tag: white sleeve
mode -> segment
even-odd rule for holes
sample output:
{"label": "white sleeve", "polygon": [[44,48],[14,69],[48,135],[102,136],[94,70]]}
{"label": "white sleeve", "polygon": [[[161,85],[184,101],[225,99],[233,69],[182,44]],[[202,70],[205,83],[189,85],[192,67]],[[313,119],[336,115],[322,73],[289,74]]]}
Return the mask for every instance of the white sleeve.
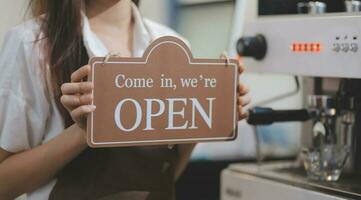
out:
{"label": "white sleeve", "polygon": [[41,144],[46,126],[46,120],[49,113],[49,105],[44,86],[44,81],[41,77],[40,65],[36,65],[39,61],[40,56],[35,49],[35,43],[30,41],[32,37],[31,32],[25,30],[23,26],[10,30],[5,37],[3,46],[0,53],[0,147],[7,151],[15,153],[29,149]]}

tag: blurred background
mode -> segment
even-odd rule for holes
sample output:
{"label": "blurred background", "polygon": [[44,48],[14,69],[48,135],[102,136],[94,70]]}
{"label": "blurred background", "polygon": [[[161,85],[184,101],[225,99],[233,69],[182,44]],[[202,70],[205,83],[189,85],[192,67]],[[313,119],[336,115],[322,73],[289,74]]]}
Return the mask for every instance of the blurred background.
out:
{"label": "blurred background", "polygon": [[[278,8],[273,5],[279,5],[288,6],[282,0],[262,1],[262,6],[255,0],[141,0],[140,8],[144,16],[165,25],[172,27],[190,42],[194,57],[201,58],[218,58],[222,52],[228,52],[229,56],[235,56],[234,49],[235,39],[240,37],[242,30],[242,25],[255,19],[258,14],[276,13]],[[192,156],[192,160],[185,172],[177,184],[177,193],[178,199],[196,200],[211,200],[219,198],[219,178],[221,170],[233,162],[243,162],[255,160],[255,130],[244,122],[239,122],[238,137],[236,141],[198,144]],[[250,73],[245,72],[240,79],[250,86],[252,99],[252,106],[259,105],[282,109],[302,107],[303,103],[302,96],[302,89],[293,76]],[[261,138],[263,152],[266,159],[282,159],[294,157],[300,148],[300,135],[301,125],[297,123],[288,123],[256,128]],[[13,26],[26,20],[27,1],[21,0],[1,0],[2,8],[0,15],[0,45],[6,31]],[[286,2],[295,3],[291,1]]]}

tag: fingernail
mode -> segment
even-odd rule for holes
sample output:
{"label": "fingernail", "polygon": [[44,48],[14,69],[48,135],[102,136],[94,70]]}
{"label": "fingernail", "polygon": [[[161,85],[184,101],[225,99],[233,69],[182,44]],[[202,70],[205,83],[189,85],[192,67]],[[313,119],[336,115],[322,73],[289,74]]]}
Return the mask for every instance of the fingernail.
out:
{"label": "fingernail", "polygon": [[90,105],[90,108],[93,112],[96,108],[96,106],[94,105]]}

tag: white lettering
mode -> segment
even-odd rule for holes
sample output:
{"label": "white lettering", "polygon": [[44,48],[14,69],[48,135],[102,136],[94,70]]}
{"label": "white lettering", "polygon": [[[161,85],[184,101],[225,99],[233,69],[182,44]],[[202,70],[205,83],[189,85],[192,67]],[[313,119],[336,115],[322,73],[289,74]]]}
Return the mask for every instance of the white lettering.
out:
{"label": "white lettering", "polygon": [[190,98],[190,99],[192,102],[192,125],[188,128],[192,129],[196,129],[198,128],[195,123],[195,110],[199,110],[198,111],[203,119],[206,123],[209,128],[212,128],[212,114],[213,100],[215,100],[215,98],[206,98],[208,101],[209,103],[208,116],[205,111],[199,102],[196,98]]}
{"label": "white lettering", "polygon": [[193,79],[189,78],[190,79],[185,79],[181,78],[180,80],[181,80],[182,87],[187,87],[187,88],[191,86],[193,88],[197,87],[198,83],[198,80],[194,78]]}
{"label": "white lettering", "polygon": [[216,79],[214,78],[205,78],[205,83],[204,87],[206,88],[210,87],[215,88],[216,86]]}
{"label": "white lettering", "polygon": [[154,86],[154,82],[152,78],[128,78],[123,74],[118,74],[115,79],[115,86],[118,88],[151,88]]}
{"label": "white lettering", "polygon": [[[162,115],[167,115],[167,125],[166,130],[173,130],[198,129],[196,118],[196,112],[198,112],[200,116],[206,124],[211,130],[212,126],[213,108],[213,103],[216,98],[206,98],[208,104],[208,108],[201,105],[200,101],[196,98],[167,98],[166,101],[159,99],[154,98],[150,99],[144,99],[145,105],[145,113],[143,117],[142,105],[137,101],[133,99],[128,98],[120,101],[117,105],[115,109],[114,115],[114,119],[117,127],[121,130],[125,132],[131,132],[137,129],[141,126],[145,128],[143,130],[147,131],[156,130],[152,126],[152,120],[157,117],[162,117]],[[135,119],[133,125],[129,128],[124,127],[124,124],[121,117],[122,109],[126,106],[131,106],[135,107],[134,111]],[[191,115],[191,119],[184,119],[187,111]],[[188,101],[192,104],[186,111]],[[177,120],[177,126],[175,123],[175,118],[177,117],[181,120]],[[145,123],[141,124],[144,116]],[[168,114],[165,113],[167,107]],[[177,110],[174,110],[176,106]]]}
{"label": "white lettering", "polygon": [[[114,117],[117,127],[123,131],[128,132],[130,132],[136,129],[140,125],[142,116],[142,112],[140,104],[135,100],[133,99],[124,99],[118,103],[115,109]],[[120,116],[122,107],[125,102],[128,102],[127,101],[132,102],[136,109],[136,115],[135,113],[136,119],[134,124],[131,128],[127,129],[122,124]]]}
{"label": "white lettering", "polygon": [[[168,108],[168,127],[165,129],[169,130],[186,129],[188,124],[188,121],[187,121],[181,126],[174,126],[174,116],[179,115],[183,118],[184,118],[184,107],[185,107],[187,103],[186,98],[170,98],[165,100],[169,101],[168,102],[169,107]],[[184,104],[184,106],[182,109],[182,110],[175,112],[174,110],[174,106],[175,102],[180,102]]]}
{"label": "white lettering", "polygon": [[121,74],[118,74],[115,79],[115,83],[116,87],[121,88],[125,87],[124,86],[124,84],[120,84],[122,79],[124,80],[125,79],[125,75]]}
{"label": "white lettering", "polygon": [[[164,102],[158,99],[145,99],[146,103],[146,128],[143,130],[154,130],[154,128],[152,128],[152,117],[156,117],[161,115],[164,112],[165,108]],[[153,102],[157,102],[159,106],[159,109],[157,113],[153,113],[152,109],[153,107]]]}

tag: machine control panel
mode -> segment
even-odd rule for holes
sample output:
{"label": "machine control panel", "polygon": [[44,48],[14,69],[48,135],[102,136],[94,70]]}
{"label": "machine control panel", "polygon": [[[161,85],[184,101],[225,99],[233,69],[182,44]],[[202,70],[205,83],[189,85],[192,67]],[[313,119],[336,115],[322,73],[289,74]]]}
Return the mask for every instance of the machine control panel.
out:
{"label": "machine control panel", "polygon": [[[361,44],[361,16],[348,14],[346,15],[334,15],[327,14],[315,16],[293,16],[288,18],[278,17],[261,17],[257,20],[245,26],[243,35],[237,43],[237,52],[243,59],[248,71],[271,73],[282,73],[296,75],[330,77],[361,78],[361,53],[359,49]],[[246,48],[239,48],[239,46],[244,46],[244,39],[251,38],[260,38],[264,38],[264,45],[250,46]],[[264,56],[256,56],[254,52],[264,52]],[[252,52],[242,50],[252,49]],[[255,43],[246,43],[252,45]]]}
{"label": "machine control panel", "polygon": [[333,45],[333,51],[336,52],[345,52],[343,53],[351,52],[355,53],[357,52],[359,48],[358,47],[358,36],[348,37],[350,36],[346,35],[341,37],[340,36],[336,36]]}

